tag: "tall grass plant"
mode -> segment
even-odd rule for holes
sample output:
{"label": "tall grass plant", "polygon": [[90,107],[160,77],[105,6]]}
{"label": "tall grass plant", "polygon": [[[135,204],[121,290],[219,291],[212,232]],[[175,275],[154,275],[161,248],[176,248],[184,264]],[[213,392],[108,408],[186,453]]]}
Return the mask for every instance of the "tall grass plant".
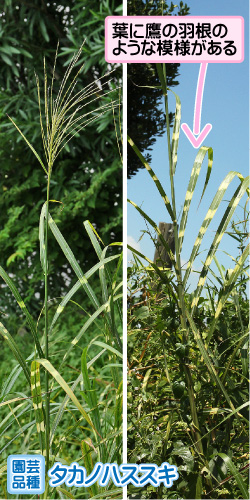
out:
{"label": "tall grass plant", "polygon": [[[7,429],[11,429],[11,440],[1,446],[2,457],[9,453],[19,436],[25,437],[22,452],[43,453],[46,461],[46,471],[60,458],[64,448],[64,461],[81,460],[89,473],[94,461],[109,462],[121,460],[121,428],[122,390],[121,373],[122,351],[121,330],[122,318],[121,307],[122,289],[121,278],[122,258],[120,252],[121,242],[105,246],[93,225],[86,219],[84,226],[97,261],[91,269],[84,271],[50,213],[51,204],[59,201],[51,199],[51,184],[54,164],[59,154],[73,136],[78,136],[87,125],[118,106],[118,100],[114,100],[115,93],[110,83],[110,78],[107,74],[101,88],[106,89],[102,102],[99,89],[100,81],[95,81],[79,91],[77,79],[83,68],[78,68],[72,76],[81,54],[82,48],[72,57],[56,95],[54,95],[57,49],[51,81],[49,86],[45,59],[44,64],[44,89],[42,94],[39,80],[36,75],[40,121],[45,161],[40,157],[35,148],[27,139],[13,119],[9,118],[36,157],[46,175],[47,195],[41,210],[39,226],[40,258],[44,276],[44,306],[37,321],[32,317],[12,278],[0,266],[0,276],[11,291],[24,316],[34,343],[31,353],[21,350],[15,338],[7,329],[5,324],[0,323],[0,332],[18,363],[2,387],[0,407],[4,413],[1,425],[2,436],[6,436]],[[60,300],[49,298],[49,283],[50,263],[49,240],[50,236],[54,237],[77,280]],[[77,489],[71,488],[67,491],[62,488],[50,490],[47,476],[44,498],[80,497]],[[58,328],[64,330],[68,307],[70,315],[73,309],[79,322],[74,323],[74,337],[67,332],[63,339]],[[100,494],[105,498],[109,487],[100,491],[94,484],[87,492],[81,493],[81,497],[87,494],[94,498]],[[15,384],[20,376],[23,381],[22,393],[14,393]],[[76,456],[70,456],[63,444],[75,445]],[[81,290],[85,293],[84,307],[75,299]],[[69,368],[78,375],[67,382]],[[89,111],[87,106],[95,101],[97,109]],[[38,440],[31,437],[36,425]],[[6,493],[6,480],[3,474],[2,487]],[[5,459],[2,463],[2,472],[6,472]],[[73,366],[68,364],[73,352]],[[75,312],[81,310],[81,316]]]}
{"label": "tall grass plant", "polygon": [[[183,243],[186,232],[190,207],[201,169],[207,156],[208,161],[205,181],[201,197],[203,198],[212,172],[213,160],[213,151],[211,147],[202,146],[197,153],[191,173],[178,226],[177,219],[175,174],[177,166],[177,158],[181,119],[181,101],[175,93],[176,106],[174,126],[171,140],[169,121],[167,78],[164,65],[157,64],[157,68],[165,103],[170,193],[169,197],[157,176],[138,149],[131,138],[127,140],[153,180],[173,225],[175,248],[175,256],[171,250],[156,223],[133,201],[129,201],[154,231],[171,259],[172,270],[164,270],[164,264],[158,265],[135,249],[129,246],[136,258],[139,276],[142,273],[142,284],[148,272],[147,285],[151,299],[149,303],[152,308],[152,295],[157,288],[160,295],[158,298],[166,308],[161,319],[159,305],[158,322],[146,320],[152,327],[151,335],[158,333],[162,342],[165,377],[166,384],[175,399],[177,391],[183,398],[190,418],[187,430],[190,449],[198,464],[195,475],[196,481],[193,498],[202,498],[215,488],[216,481],[211,464],[214,455],[220,457],[232,472],[234,466],[231,460],[230,445],[225,454],[215,450],[213,456],[207,443],[211,442],[213,429],[201,416],[201,405],[209,405],[210,399],[205,397],[200,399],[197,394],[197,376],[193,370],[194,351],[197,364],[194,369],[199,371],[209,381],[216,395],[216,402],[220,411],[223,407],[237,424],[238,432],[248,435],[246,419],[240,412],[248,404],[243,396],[239,400],[230,388],[229,370],[234,369],[235,355],[239,356],[243,370],[240,376],[239,386],[244,388],[246,372],[244,365],[245,354],[240,347],[246,348],[247,330],[246,322],[241,323],[241,332],[234,332],[232,346],[230,341],[230,356],[227,366],[223,367],[218,356],[218,348],[217,331],[228,305],[236,291],[240,277],[246,276],[246,262],[249,252],[249,244],[244,246],[238,259],[232,259],[233,267],[228,272],[223,274],[223,282],[218,294],[210,298],[209,309],[203,321],[198,320],[208,285],[212,261],[218,264],[217,253],[220,242],[227,230],[236,210],[240,203],[249,193],[249,177],[245,178],[237,171],[229,172],[216,191],[196,238],[185,270],[181,260]],[[226,202],[226,206],[199,274],[197,287],[192,294],[188,293],[189,279],[202,243],[206,237],[206,233],[225,197],[228,189],[233,180],[238,180],[238,185],[232,197]],[[148,306],[145,300],[144,311],[136,308],[129,321],[132,326],[131,335],[138,324],[148,316]],[[177,418],[185,419],[179,407],[172,409],[168,418],[167,441],[172,431],[173,421]],[[238,472],[234,476],[243,499],[247,491],[245,483]],[[173,375],[172,355],[176,361],[175,370],[179,371],[178,376]],[[142,265],[142,259],[146,259],[149,264],[148,268]],[[157,285],[152,285],[158,275]],[[169,343],[174,350],[169,353]],[[145,385],[151,381],[149,374]],[[223,425],[226,417],[218,425]],[[167,443],[163,448],[167,451]],[[129,352],[133,353],[133,346]]]}

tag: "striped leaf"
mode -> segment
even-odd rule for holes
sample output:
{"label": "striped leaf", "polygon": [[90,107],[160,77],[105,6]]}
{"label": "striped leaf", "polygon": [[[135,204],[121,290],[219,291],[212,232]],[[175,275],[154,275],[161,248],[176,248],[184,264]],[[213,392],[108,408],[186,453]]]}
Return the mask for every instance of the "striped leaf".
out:
{"label": "striped leaf", "polygon": [[59,373],[47,359],[40,359],[35,361],[38,361],[36,362],[42,365],[52,376],[56,381],[62,388],[72,401],[78,409],[82,415],[94,431],[96,432],[96,429],[94,427],[91,419],[82,406],[79,401],[76,397],[72,390],[63,378]]}
{"label": "striped leaf", "polygon": [[205,283],[207,274],[212,261],[215,254],[222,238],[226,230],[235,210],[244,194],[245,194],[249,184],[249,177],[247,177],[236,190],[233,196],[230,201],[217,230],[213,241],[206,258],[202,271],[201,271],[196,291],[195,290],[194,296],[191,307],[192,307],[192,314],[196,306],[197,306],[199,298]]}
{"label": "striped leaf", "polygon": [[[80,340],[83,335],[89,327],[96,319],[99,315],[103,313],[106,308],[107,310],[110,306],[109,300],[106,304],[104,304],[97,309],[88,319],[84,324],[77,335],[71,342],[70,346],[64,355],[62,361],[60,365],[60,369],[61,368],[66,359],[74,347]],[[117,296],[116,299],[120,299],[120,296]]]}
{"label": "striped leaf", "polygon": [[[86,276],[83,272],[73,253],[50,214],[49,213],[49,218],[48,222],[51,230],[56,239],[64,254],[71,266],[78,278],[81,285],[84,289],[95,308],[98,308],[100,305],[98,300],[92,288],[89,284],[87,280]],[[95,270],[99,269],[100,266],[105,264],[105,263],[115,259],[119,257],[117,254],[116,256],[112,256],[105,260],[104,262],[96,264]],[[46,210],[43,211],[43,216],[46,217]]]}
{"label": "striped leaf", "polygon": [[179,139],[180,132],[181,116],[181,102],[179,97],[175,92],[171,91],[174,95],[176,100],[175,117],[174,122],[172,137],[171,149],[172,159],[172,167],[173,175],[175,174],[177,162],[177,155]]}
{"label": "striped leaf", "polygon": [[45,429],[44,412],[43,408],[41,392],[40,373],[40,365],[35,360],[31,364],[31,390],[33,405],[35,413],[37,431],[40,445],[41,453],[46,453],[45,436]]}
{"label": "striped leaf", "polygon": [[249,255],[250,244],[248,244],[241,256],[239,260],[236,264],[234,270],[229,274],[229,278],[225,281],[223,294],[221,296],[217,305],[216,311],[207,336],[206,342],[209,344],[218,321],[220,315],[225,303],[232,292],[235,286],[237,280],[242,271],[244,264],[246,260]]}
{"label": "striped leaf", "polygon": [[[73,287],[71,289],[65,296],[57,308],[56,312],[52,320],[50,327],[49,332],[51,332],[58,318],[65,308],[67,304],[76,292],[81,288],[82,284],[80,281],[77,281]],[[116,255],[107,258],[102,261],[99,262],[93,266],[90,270],[86,272],[84,276],[87,280],[102,266],[108,263],[113,260],[117,259],[121,256],[117,255]]]}
{"label": "striped leaf", "polygon": [[[110,340],[115,339],[118,347],[122,350],[122,344],[119,336],[117,331],[116,324],[114,320],[113,293],[114,284],[112,280],[111,274],[108,265],[102,265],[99,269],[100,282],[102,291],[102,297],[104,302],[109,301],[108,282],[109,282],[111,286],[110,305],[110,310],[105,310],[104,312],[107,322],[108,327],[110,334]],[[89,221],[85,221],[84,224],[86,230],[89,236],[95,251],[97,255],[101,262],[104,262],[106,255],[106,253],[110,246],[107,246],[102,250],[98,240],[98,237],[101,242],[101,240],[98,234]],[[117,308],[121,323],[122,321],[122,312],[118,301],[117,304]],[[118,262],[117,269],[115,273],[114,279],[118,272],[122,261],[122,255],[121,255]]]}
{"label": "striped leaf", "polygon": [[183,283],[184,288],[187,283],[195,259],[197,255],[200,248],[201,243],[207,230],[217,211],[219,207],[225,193],[232,180],[237,176],[241,182],[244,180],[243,176],[237,172],[231,170],[226,176],[220,185],[218,190],[214,198],[204,219],[200,229],[189,259],[187,264],[187,268],[184,276]]}
{"label": "striped leaf", "polygon": [[181,219],[179,233],[179,252],[181,252],[184,236],[185,231],[188,217],[190,205],[200,172],[202,164],[207,153],[208,153],[208,165],[206,178],[201,200],[204,195],[211,171],[213,162],[213,152],[212,148],[207,148],[209,147],[202,146],[199,150],[195,159],[188,186],[185,198]]}
{"label": "striped leaf", "polygon": [[[66,407],[70,399],[70,397],[67,393],[59,408],[57,411],[56,416],[53,423],[51,431],[50,443],[50,447],[52,444],[56,430],[63,416]],[[98,359],[104,354],[105,350],[103,350],[100,352],[93,358],[87,363],[87,368],[94,364],[97,359]],[[74,382],[72,386],[71,387],[72,391],[74,392],[79,383],[82,381],[82,373],[81,373]]]}
{"label": "striped leaf", "polygon": [[172,221],[176,220],[175,219],[174,215],[169,199],[166,194],[161,184],[156,175],[139,150],[134,143],[131,138],[128,137],[128,141],[131,146],[144,166],[147,170],[152,178],[162,198]]}
{"label": "striped leaf", "polygon": [[52,218],[49,213],[49,218],[48,222],[51,230],[63,252],[68,261],[78,278],[92,304],[97,308],[100,306],[99,302],[93,290],[90,286],[82,270],[73,253],[65,239],[62,235],[59,229]]}

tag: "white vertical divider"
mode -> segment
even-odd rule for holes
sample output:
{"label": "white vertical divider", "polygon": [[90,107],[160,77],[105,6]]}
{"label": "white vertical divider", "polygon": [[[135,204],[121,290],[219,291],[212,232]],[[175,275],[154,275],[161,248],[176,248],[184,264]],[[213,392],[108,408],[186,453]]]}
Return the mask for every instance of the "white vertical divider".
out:
{"label": "white vertical divider", "polygon": [[[127,64],[123,62],[123,248],[124,252],[123,263],[123,463],[127,463]],[[123,15],[127,16],[127,0],[123,0]],[[123,500],[127,500],[127,487],[123,487]]]}

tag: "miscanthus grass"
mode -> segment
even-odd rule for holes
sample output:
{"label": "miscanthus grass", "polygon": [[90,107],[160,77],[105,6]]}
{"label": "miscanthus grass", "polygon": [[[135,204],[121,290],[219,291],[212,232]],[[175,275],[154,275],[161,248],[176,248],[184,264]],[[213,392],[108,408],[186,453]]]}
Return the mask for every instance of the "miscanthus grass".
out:
{"label": "miscanthus grass", "polygon": [[[249,254],[249,244],[242,248],[241,255],[237,260],[232,257],[234,267],[225,274],[222,287],[217,296],[210,301],[211,311],[208,316],[205,331],[200,331],[196,318],[202,301],[202,293],[209,289],[207,282],[212,263],[216,261],[216,254],[222,238],[228,228],[236,209],[245,195],[249,195],[249,177],[244,178],[238,171],[230,171],[219,186],[212,200],[194,243],[192,250],[184,270],[181,261],[182,249],[187,226],[190,207],[202,166],[207,156],[207,165],[206,176],[201,198],[204,196],[211,174],[213,163],[213,151],[211,147],[202,146],[197,153],[190,177],[178,224],[177,218],[175,174],[177,165],[177,157],[181,118],[181,103],[179,97],[175,94],[176,105],[174,126],[171,140],[169,121],[167,80],[165,66],[158,63],[157,67],[165,103],[170,192],[169,197],[157,176],[133,142],[133,137],[127,140],[149,173],[164,203],[167,214],[173,226],[175,246],[175,256],[157,225],[134,201],[129,201],[153,229],[172,262],[172,270],[165,270],[162,262],[155,263],[135,249],[129,246],[136,257],[145,259],[149,264],[148,268],[140,264],[141,273],[154,272],[158,277],[157,290],[165,289],[163,297],[173,305],[168,310],[174,317],[162,322],[162,332],[166,379],[174,398],[173,377],[169,368],[171,363],[165,343],[175,346],[176,366],[180,366],[179,379],[185,388],[191,420],[189,427],[191,442],[202,471],[206,470],[206,475],[199,473],[196,482],[196,498],[203,498],[204,492],[214,488],[212,469],[209,464],[209,456],[204,446],[207,434],[201,424],[200,410],[195,385],[195,377],[191,368],[192,364],[189,348],[193,344],[199,351],[202,365],[214,388],[218,393],[229,413],[234,416],[242,433],[246,435],[246,421],[239,412],[239,406],[220,368],[220,362],[215,358],[214,334],[227,304],[231,298],[239,278],[246,273],[246,260]],[[218,214],[218,210],[224,203],[225,208],[199,274],[196,290],[190,295],[188,291],[190,275],[209,227]],[[237,351],[242,353],[243,368],[242,384],[246,375],[243,354],[238,347],[245,345],[247,332],[243,324],[239,342],[235,340],[235,351],[230,360],[231,367]],[[239,183],[233,195],[226,202],[224,197],[233,180]],[[240,475],[234,475],[244,499],[246,494],[246,486]],[[170,335],[167,323],[176,320],[179,327]],[[222,454],[222,458],[232,472],[234,467],[228,455]],[[169,418],[168,436],[171,434],[171,419]],[[140,316],[138,312],[134,317],[134,321]],[[248,403],[243,400],[243,408]]]}
{"label": "miscanthus grass", "polygon": [[[121,384],[119,363],[122,347],[120,336],[121,332],[121,285],[120,278],[122,261],[120,253],[107,257],[109,247],[104,247],[92,224],[85,222],[85,228],[92,243],[94,252],[97,256],[97,264],[88,271],[84,273],[67,242],[49,213],[49,205],[56,200],[50,200],[50,188],[54,164],[66,144],[76,135],[82,133],[87,126],[118,105],[110,82],[109,74],[104,76],[105,80],[102,84],[102,92],[105,97],[109,95],[110,99],[102,102],[93,110],[93,103],[101,100],[99,89],[100,80],[95,81],[77,91],[78,77],[83,68],[84,64],[73,74],[82,52],[82,48],[74,55],[65,73],[56,96],[54,94],[56,63],[58,52],[57,48],[51,80],[49,85],[45,59],[44,61],[44,88],[42,92],[38,76],[36,79],[41,131],[44,153],[44,160],[37,152],[34,145],[29,142],[13,119],[9,118],[30,148],[46,174],[47,186],[47,196],[41,211],[39,228],[40,250],[40,258],[44,276],[44,306],[41,314],[44,314],[44,344],[38,336],[36,324],[29,312],[14,283],[0,266],[0,276],[10,288],[19,306],[26,317],[35,345],[35,352],[28,358],[21,352],[12,336],[3,324],[0,324],[0,333],[8,343],[31,388],[31,393],[41,452],[46,456],[46,470],[48,470],[60,448],[60,443],[51,458],[54,438],[64,412],[70,401],[79,410],[81,417],[76,427],[82,425],[81,420],[86,422],[93,434],[97,459],[103,461],[119,460],[121,449]],[[88,346],[83,350],[81,360],[81,373],[70,386],[51,363],[49,349],[50,337],[54,330],[56,322],[74,295],[82,287],[86,293],[90,304],[96,311],[89,316],[63,355],[60,368],[64,365],[71,350],[75,348],[82,337],[98,318],[103,318],[103,339],[93,338]],[[78,279],[76,283],[61,301],[49,325],[48,274],[48,262],[49,258],[48,237],[50,229]],[[103,402],[98,402],[98,394],[89,375],[89,369],[104,353],[109,353],[110,367],[114,388],[114,396],[107,398],[107,405],[114,405],[108,423],[102,415],[98,405],[105,406]],[[66,398],[55,408],[50,409],[50,395],[55,384],[63,389]],[[99,270],[103,303],[100,302],[88,280]],[[91,445],[83,440],[81,446],[84,459],[88,471],[91,463]],[[85,405],[81,404],[73,392],[79,383],[83,384]],[[92,360],[88,362],[88,350],[92,344],[102,349]],[[45,371],[45,385],[41,390],[40,373],[42,367]],[[98,493],[94,485],[90,490],[92,496]],[[4,401],[3,405],[10,405],[12,401]],[[47,484],[44,498],[49,493]],[[13,383],[9,379],[9,389]],[[92,111],[87,111],[90,104]],[[108,397],[103,392],[102,398]],[[31,362],[31,371],[28,369]]]}

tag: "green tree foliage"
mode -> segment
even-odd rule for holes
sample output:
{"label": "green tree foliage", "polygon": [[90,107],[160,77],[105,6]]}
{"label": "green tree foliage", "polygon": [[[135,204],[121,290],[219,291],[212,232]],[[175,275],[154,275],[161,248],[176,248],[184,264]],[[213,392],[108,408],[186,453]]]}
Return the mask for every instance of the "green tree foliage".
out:
{"label": "green tree foliage", "polygon": [[[17,287],[33,309],[40,309],[43,298],[42,272],[39,257],[38,224],[41,207],[46,197],[46,182],[45,175],[38,162],[6,115],[12,117],[29,141],[43,158],[43,149],[40,129],[35,72],[42,83],[44,76],[43,58],[46,58],[47,73],[52,76],[56,48],[59,40],[59,45],[54,87],[56,92],[71,58],[85,40],[76,71],[84,61],[84,69],[78,78],[77,91],[107,73],[108,68],[104,58],[104,20],[107,15],[121,14],[120,3],[116,0],[79,0],[54,2],[44,1],[4,0],[1,5],[0,20],[0,107],[1,127],[0,150],[1,163],[0,190],[0,242],[1,264],[14,278]],[[51,212],[62,233],[67,237],[68,244],[74,249],[75,256],[89,269],[94,263],[95,256],[91,250],[91,244],[84,231],[83,220],[89,219],[107,243],[121,240],[121,166],[116,137],[119,133],[119,122],[117,113],[115,130],[113,113],[110,111],[77,135],[68,143],[55,164],[50,198],[62,203],[51,203]],[[71,280],[71,271],[52,236],[49,241],[50,252],[49,287],[51,296],[59,296]],[[104,104],[109,98],[117,98],[118,90],[103,98],[105,79],[96,88],[97,100],[86,107],[86,112]],[[12,300],[6,288],[1,286],[0,309],[12,313]],[[121,82],[121,70],[119,66],[110,77],[112,82],[105,85],[115,89]]]}
{"label": "green tree foliage", "polygon": [[[161,88],[152,88],[152,86],[159,86],[160,84],[156,69],[154,64],[144,64],[128,64],[128,134],[133,140],[141,152],[150,150],[155,141],[157,136],[161,136],[164,132],[165,128],[165,115],[163,111],[159,106],[162,99]],[[169,6],[166,1],[158,0],[151,0],[144,2],[141,0],[128,0],[128,15],[156,16],[165,15],[187,15],[189,12],[189,7],[181,1],[178,7],[172,3]],[[132,149],[128,147],[128,177],[131,178],[142,166]],[[167,70],[168,86],[171,87],[178,85],[177,81],[179,64],[168,63],[166,66]],[[147,161],[152,160],[149,152],[146,156]],[[173,119],[173,114],[170,112],[170,123]]]}

